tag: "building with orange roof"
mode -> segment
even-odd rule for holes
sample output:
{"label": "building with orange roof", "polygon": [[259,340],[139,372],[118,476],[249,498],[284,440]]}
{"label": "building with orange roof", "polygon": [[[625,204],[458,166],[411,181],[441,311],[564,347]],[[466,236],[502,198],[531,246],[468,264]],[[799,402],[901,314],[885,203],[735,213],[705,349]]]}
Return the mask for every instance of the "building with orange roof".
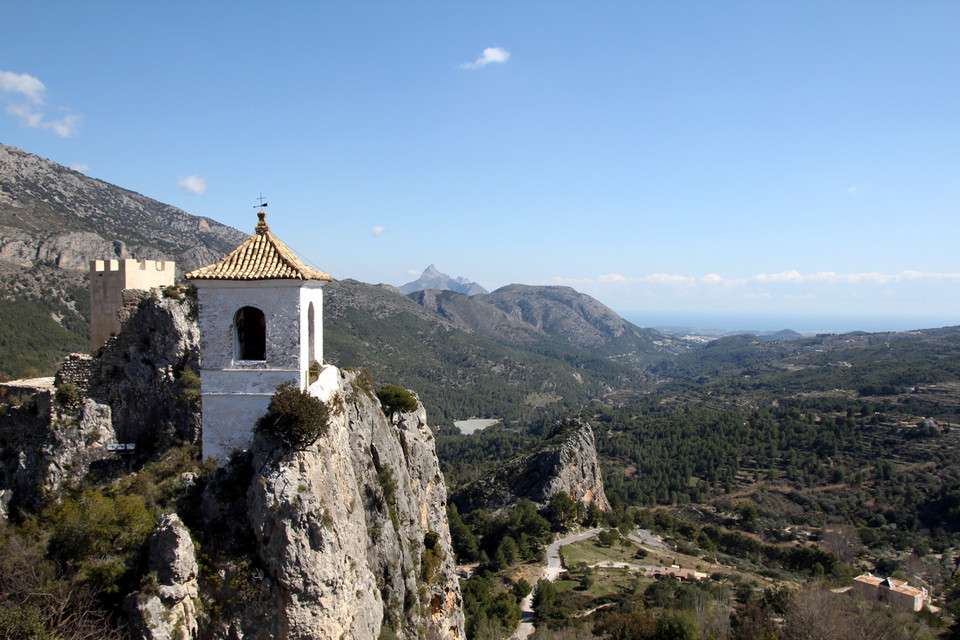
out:
{"label": "building with orange roof", "polygon": [[269,230],[261,207],[254,235],[221,260],[185,274],[198,290],[201,345],[201,384],[203,423],[203,456],[225,459],[233,450],[248,449],[256,422],[265,413],[271,397],[280,384],[288,382],[322,397],[324,385],[332,387],[328,378],[336,381],[336,371],[332,366],[321,372],[315,389],[310,383],[310,363],[323,363],[322,310],[322,287],[333,278],[328,274],[306,265]]}
{"label": "building with orange roof", "polygon": [[915,611],[919,611],[932,600],[929,593],[925,588],[910,586],[907,581],[890,578],[881,578],[868,572],[854,578],[853,585],[856,592],[866,599],[883,601],[899,608]]}

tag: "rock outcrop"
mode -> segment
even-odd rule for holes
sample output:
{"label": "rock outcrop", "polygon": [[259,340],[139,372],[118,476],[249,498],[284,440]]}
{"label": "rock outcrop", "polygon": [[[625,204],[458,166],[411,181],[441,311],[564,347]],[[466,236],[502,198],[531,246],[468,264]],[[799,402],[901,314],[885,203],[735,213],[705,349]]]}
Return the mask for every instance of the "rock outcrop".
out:
{"label": "rock outcrop", "polygon": [[[389,628],[400,637],[465,638],[464,621],[446,514],[446,492],[424,408],[387,418],[369,389],[363,387],[355,372],[344,371],[329,403],[336,409],[326,432],[314,443],[300,450],[286,448],[271,436],[258,431],[249,455],[236,457],[218,473],[223,477],[209,485],[204,496],[204,547],[215,553],[218,545],[243,549],[245,536],[252,537],[246,573],[251,599],[225,616],[208,635],[212,637],[275,638],[376,638]],[[237,489],[240,477],[246,488],[246,500],[242,503]]]}
{"label": "rock outcrop", "polygon": [[196,637],[198,632],[198,614],[197,605],[199,592],[198,573],[194,544],[187,529],[176,514],[168,514],[162,518],[153,532],[150,545],[149,568],[153,579],[149,592],[142,591],[130,598],[127,604],[134,629],[142,640],[179,640]]}
{"label": "rock outcrop", "polygon": [[81,392],[109,404],[113,412],[113,423],[121,442],[135,442],[138,447],[163,449],[175,441],[199,442],[200,428],[199,384],[199,332],[196,321],[196,299],[185,294],[169,297],[156,290],[148,291],[128,290],[123,293],[124,305],[120,311],[121,333],[110,339],[91,363],[90,383]]}
{"label": "rock outcrop", "polygon": [[479,283],[470,281],[463,277],[454,278],[437,270],[435,266],[431,264],[421,275],[417,280],[402,285],[399,289],[402,293],[407,294],[418,291],[429,290],[448,290],[467,295],[475,295],[488,293]]}
{"label": "rock outcrop", "polygon": [[8,385],[4,399],[5,407],[0,416],[0,489],[8,492],[5,499],[10,508],[33,507],[43,493],[57,490],[66,483],[78,481],[95,465],[115,466],[124,462],[108,445],[134,443],[136,454],[142,457],[181,441],[198,442],[200,429],[198,361],[198,333],[195,320],[195,299],[162,297],[158,291],[125,291],[121,334],[111,338],[97,356],[72,355],[63,362],[56,377],[35,388],[25,388],[20,392]]}
{"label": "rock outcrop", "polygon": [[52,388],[26,390],[29,394],[20,398],[11,397],[9,389],[5,399],[11,402],[0,417],[0,489],[3,493],[0,517],[5,519],[9,510],[34,509],[44,494],[58,491],[64,484],[80,480],[95,463],[114,456],[107,446],[116,442],[109,405],[88,398],[66,402],[59,400]]}
{"label": "rock outcrop", "polygon": [[593,503],[606,512],[610,507],[604,492],[600,467],[597,456],[593,431],[589,424],[574,421],[558,425],[538,449],[503,465],[457,491],[450,498],[462,513],[483,509],[494,512],[512,507],[521,500],[528,499],[542,509],[555,493],[562,492],[585,504]]}

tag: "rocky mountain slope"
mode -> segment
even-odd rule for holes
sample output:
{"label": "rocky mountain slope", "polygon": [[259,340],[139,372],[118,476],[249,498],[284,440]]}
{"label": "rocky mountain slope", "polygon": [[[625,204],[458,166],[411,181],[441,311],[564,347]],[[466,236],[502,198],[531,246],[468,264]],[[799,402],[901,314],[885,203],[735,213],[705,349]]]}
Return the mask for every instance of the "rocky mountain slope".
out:
{"label": "rocky mountain slope", "polygon": [[97,258],[139,258],[176,260],[181,269],[187,270],[210,263],[241,242],[247,235],[207,218],[200,218],[136,193],[84,175],[58,164],[9,146],[0,146],[0,260],[26,267],[42,264],[72,270],[87,270],[89,260]]}
{"label": "rocky mountain slope", "polygon": [[463,514],[479,509],[492,512],[508,509],[522,500],[529,500],[540,508],[545,508],[554,494],[559,492],[585,504],[595,503],[601,510],[608,511],[610,507],[605,494],[593,431],[589,424],[576,421],[558,425],[537,449],[496,467],[492,471],[454,492],[450,499]]}
{"label": "rocky mountain slope", "polygon": [[435,266],[431,264],[421,275],[418,279],[400,286],[401,293],[407,294],[428,289],[439,290],[448,290],[467,295],[474,295],[487,293],[486,289],[477,283],[470,281],[463,277],[454,278],[437,270]]}
{"label": "rocky mountain slope", "polygon": [[521,348],[532,348],[541,352],[550,347],[536,346],[549,338],[554,339],[553,349],[563,345],[639,368],[685,353],[694,348],[689,342],[649,329],[640,328],[628,322],[594,298],[564,286],[535,286],[512,284],[491,293],[466,297],[450,292],[423,291],[412,296],[418,303],[437,312],[461,328],[502,343]]}
{"label": "rocky mountain slope", "polygon": [[[622,388],[637,388],[644,375],[634,368],[591,354],[508,317],[488,304],[478,308],[480,313],[494,313],[506,328],[498,341],[493,331],[483,336],[400,294],[397,288],[345,280],[328,284],[324,289],[324,335],[326,360],[338,366],[368,366],[378,381],[394,383],[417,390],[441,421],[448,421],[475,416],[499,417],[510,420],[537,415],[546,410],[577,406]],[[451,294],[459,299],[473,300],[461,294]]]}
{"label": "rocky mountain slope", "polygon": [[246,234],[209,219],[192,216],[181,210],[93,178],[18,149],[0,144],[0,323],[7,338],[0,345],[0,376],[15,377],[52,372],[59,358],[71,351],[87,351],[89,298],[86,285],[89,260],[139,258],[175,260],[180,272],[214,261],[243,240]]}

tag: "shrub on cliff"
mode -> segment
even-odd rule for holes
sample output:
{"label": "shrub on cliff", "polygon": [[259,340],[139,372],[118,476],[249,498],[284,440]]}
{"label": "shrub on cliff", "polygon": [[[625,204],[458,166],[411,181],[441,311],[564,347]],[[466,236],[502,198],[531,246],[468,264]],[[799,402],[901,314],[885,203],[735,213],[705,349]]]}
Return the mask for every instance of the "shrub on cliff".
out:
{"label": "shrub on cliff", "polygon": [[284,445],[294,448],[303,448],[315,442],[328,428],[331,411],[327,404],[306,392],[302,391],[291,383],[287,382],[280,385],[271,399],[267,412],[258,422],[257,427],[280,439]]}
{"label": "shrub on cliff", "polygon": [[418,406],[417,400],[410,392],[403,388],[396,385],[387,384],[381,387],[375,394],[381,403],[386,413],[391,416],[398,412],[410,412],[416,410]]}

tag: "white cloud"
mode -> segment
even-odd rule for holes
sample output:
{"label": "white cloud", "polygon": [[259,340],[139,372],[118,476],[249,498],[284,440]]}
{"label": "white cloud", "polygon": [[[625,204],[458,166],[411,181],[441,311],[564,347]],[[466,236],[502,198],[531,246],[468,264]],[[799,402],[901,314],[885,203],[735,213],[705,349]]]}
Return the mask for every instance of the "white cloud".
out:
{"label": "white cloud", "polygon": [[207,188],[206,182],[206,178],[195,175],[191,175],[179,180],[177,184],[178,188],[187,193],[193,195],[200,195],[204,194]]}
{"label": "white cloud", "polygon": [[852,186],[847,189],[848,194],[853,197],[856,197],[860,195],[860,192],[857,186]]}
{"label": "white cloud", "polygon": [[79,116],[73,115],[68,115],[58,121],[43,122],[39,125],[43,128],[51,129],[61,137],[72,137],[78,133],[82,120]]}
{"label": "white cloud", "polygon": [[5,93],[17,93],[21,94],[35,104],[42,104],[46,87],[40,80],[27,74],[19,74],[7,71],[0,71],[0,89]]}
{"label": "white cloud", "polygon": [[692,277],[679,275],[656,273],[641,278],[640,280],[648,284],[658,284],[674,286],[679,285],[688,286],[696,283],[696,279]]}
{"label": "white cloud", "polygon": [[75,163],[70,165],[69,164],[69,168],[73,170],[78,172],[85,173],[91,169],[89,165],[85,163]]}
{"label": "white cloud", "polygon": [[795,268],[778,272],[729,277],[714,273],[697,276],[663,273],[640,275],[610,273],[578,278],[552,277],[551,284],[565,284],[594,297],[617,310],[648,310],[729,313],[783,314],[878,315],[941,314],[955,325],[960,315],[956,302],[960,297],[960,272],[926,272],[911,270],[884,273],[870,272],[840,273],[831,271],[801,272]]}
{"label": "white cloud", "polygon": [[35,128],[40,126],[44,115],[28,104],[18,103],[16,104],[8,104],[6,110],[8,114],[16,116],[20,119],[21,126],[29,128]]}
{"label": "white cloud", "polygon": [[599,276],[599,281],[604,282],[626,282],[627,278],[621,274],[615,273],[608,274]]}
{"label": "white cloud", "polygon": [[484,49],[482,54],[478,59],[473,62],[460,64],[460,68],[473,70],[481,68],[492,63],[505,63],[510,57],[510,53],[501,47],[489,47]]}
{"label": "white cloud", "polygon": [[379,225],[374,227],[372,231],[374,236],[378,236],[386,232],[388,228]]}
{"label": "white cloud", "polygon": [[[7,71],[0,71],[0,91],[6,103],[6,113],[19,119],[21,127],[46,129],[52,131],[61,137],[71,137],[78,134],[83,118],[69,113],[58,120],[46,120],[46,110],[52,107],[45,102],[46,87],[40,80],[28,74],[19,74]],[[69,111],[67,108],[53,107],[62,111]]]}

